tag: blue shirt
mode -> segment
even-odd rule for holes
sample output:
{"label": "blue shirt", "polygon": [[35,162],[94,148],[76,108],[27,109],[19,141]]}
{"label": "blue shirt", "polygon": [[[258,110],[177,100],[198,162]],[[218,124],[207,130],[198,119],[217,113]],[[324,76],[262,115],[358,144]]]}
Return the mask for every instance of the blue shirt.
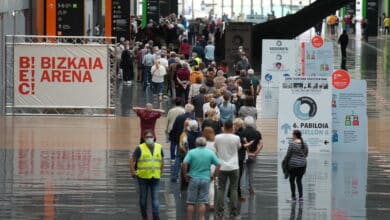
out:
{"label": "blue shirt", "polygon": [[210,168],[212,164],[217,165],[221,164],[220,163],[215,153],[205,147],[198,147],[189,151],[184,159],[184,163],[188,163],[190,168],[189,173],[191,177],[191,178],[202,179],[210,180]]}

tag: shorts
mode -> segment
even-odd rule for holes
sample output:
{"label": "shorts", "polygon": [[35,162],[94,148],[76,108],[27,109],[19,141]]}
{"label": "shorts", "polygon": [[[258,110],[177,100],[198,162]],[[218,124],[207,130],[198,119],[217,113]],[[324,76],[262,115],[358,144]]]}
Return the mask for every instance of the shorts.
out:
{"label": "shorts", "polygon": [[187,203],[193,204],[200,203],[206,203],[206,205],[209,201],[208,199],[210,180],[193,178],[190,178],[190,181],[188,186],[187,197]]}

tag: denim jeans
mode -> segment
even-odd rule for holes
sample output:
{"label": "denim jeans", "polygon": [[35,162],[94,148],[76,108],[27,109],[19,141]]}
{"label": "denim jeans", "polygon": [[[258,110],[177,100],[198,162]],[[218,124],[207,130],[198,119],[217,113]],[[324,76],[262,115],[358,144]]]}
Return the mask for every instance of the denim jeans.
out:
{"label": "denim jeans", "polygon": [[147,217],[147,202],[148,194],[149,188],[151,192],[152,206],[153,219],[155,220],[159,219],[159,186],[160,180],[158,179],[146,179],[138,178],[139,188],[139,202],[141,210],[141,214],[144,219],[148,218]]}
{"label": "denim jeans", "polygon": [[220,171],[218,179],[218,187],[216,205],[217,211],[217,215],[221,216],[224,212],[224,200],[227,181],[229,178],[229,185],[228,192],[230,196],[229,199],[230,215],[236,216],[239,214],[238,205],[238,200],[237,191],[239,175],[239,170],[234,170],[230,171]]}
{"label": "denim jeans", "polygon": [[153,94],[162,95],[163,91],[163,87],[164,83],[163,82],[161,83],[152,82],[153,88]]}
{"label": "denim jeans", "polygon": [[184,158],[178,155],[176,151],[176,154],[175,161],[173,167],[173,168],[171,172],[171,181],[177,181],[179,177],[179,174],[181,170],[181,163],[182,163]]}
{"label": "denim jeans", "polygon": [[149,85],[151,85],[151,67],[149,66],[144,66],[143,71],[143,88],[145,92],[147,87]]}

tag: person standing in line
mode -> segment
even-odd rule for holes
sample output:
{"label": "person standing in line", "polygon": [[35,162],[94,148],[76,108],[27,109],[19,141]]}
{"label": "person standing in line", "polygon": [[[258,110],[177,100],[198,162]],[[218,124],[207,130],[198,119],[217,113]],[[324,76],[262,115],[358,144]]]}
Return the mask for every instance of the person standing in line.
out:
{"label": "person standing in line", "polygon": [[342,56],[341,68],[345,70],[346,70],[346,62],[347,56],[346,49],[348,45],[349,39],[348,35],[346,30],[344,30],[342,34],[339,38],[338,41],[338,42],[340,45]]}
{"label": "person standing in line", "polygon": [[179,175],[181,164],[184,158],[184,157],[180,156],[181,151],[180,150],[179,145],[180,141],[180,137],[186,127],[184,127],[184,125],[185,121],[189,119],[191,120],[195,119],[194,112],[193,114],[194,108],[195,107],[191,104],[186,104],[184,108],[185,109],[185,113],[178,116],[175,120],[171,130],[170,135],[171,141],[174,141],[176,146],[176,153],[175,162],[173,168],[171,172],[171,182],[177,182]]}
{"label": "person standing in line", "polygon": [[222,124],[229,120],[234,121],[236,113],[236,109],[235,105],[230,102],[230,95],[227,93],[226,92],[223,96],[223,102],[217,107],[219,107],[220,115],[220,119],[222,123]]}
{"label": "person standing in line", "polygon": [[252,87],[253,89],[253,93],[254,103],[253,101],[254,107],[256,107],[257,96],[259,95],[261,90],[261,86],[257,76],[254,75],[254,71],[253,69],[249,69],[248,72],[248,77],[250,78]]}
{"label": "person standing in line", "polygon": [[140,107],[133,107],[133,110],[137,115],[140,119],[141,134],[141,138],[140,143],[144,142],[143,138],[142,138],[145,131],[145,130],[149,129],[152,130],[154,136],[155,134],[155,126],[157,119],[161,117],[161,115],[166,112],[165,111],[161,109],[153,109],[153,105],[151,103],[147,103],[145,107],[144,108]]}
{"label": "person standing in line", "polygon": [[240,137],[241,142],[241,146],[238,151],[239,169],[239,176],[237,188],[238,197],[240,200],[241,201],[245,201],[245,199],[242,195],[241,186],[241,182],[242,176],[244,169],[244,162],[246,158],[246,149],[242,144],[242,136],[241,134],[244,128],[244,123],[242,119],[240,118],[236,118],[233,122],[234,134],[235,134]]}
{"label": "person standing in line", "polygon": [[154,57],[152,53],[151,55],[151,49],[149,48],[147,48],[146,54],[147,55],[143,56],[142,65],[143,63],[143,90],[146,91],[147,86],[151,84],[151,69],[154,64]]}
{"label": "person standing in line", "polygon": [[123,73],[123,82],[128,85],[131,85],[134,77],[134,68],[133,64],[134,60],[134,56],[132,51],[130,51],[130,43],[131,42],[127,41],[125,43],[125,48],[122,53],[121,55],[120,64],[120,68],[122,69]]}
{"label": "person standing in line", "polygon": [[[215,144],[215,133],[213,128],[211,127],[205,127],[203,130],[203,135],[206,139],[206,148],[209,149],[215,153],[216,153]],[[214,210],[215,192],[215,179],[210,182],[209,195],[209,208],[210,210]],[[210,168],[211,175],[214,175],[215,173],[215,168],[216,168],[213,164]]]}
{"label": "person standing in line", "polygon": [[254,177],[254,170],[256,163],[256,158],[259,153],[263,148],[263,142],[262,137],[260,132],[256,130],[256,127],[254,118],[250,116],[246,116],[244,120],[244,125],[246,127],[242,130],[241,135],[242,140],[245,147],[247,149],[247,153],[248,157],[246,161],[246,166],[248,181],[247,180],[249,187],[249,192],[252,196],[254,193],[253,185]]}
{"label": "person standing in line", "polygon": [[[220,167],[220,162],[214,152],[206,148],[207,143],[205,137],[198,137],[196,140],[196,148],[189,151],[184,160],[183,165],[183,172],[187,182],[189,183],[187,194],[187,219],[192,220],[196,204],[199,204],[198,215],[198,220],[203,220],[205,213],[206,209],[206,205],[209,201],[208,195],[209,193],[210,181],[214,180],[218,175]],[[215,165],[216,169],[213,175],[211,175],[210,170],[211,165]],[[189,173],[187,173],[188,167],[189,169]]]}
{"label": "person standing in line", "polygon": [[389,16],[385,16],[383,23],[384,27],[384,31],[385,35],[388,35],[390,30],[390,18]]}
{"label": "person standing in line", "polygon": [[180,98],[176,98],[175,101],[175,107],[172,108],[168,111],[167,116],[167,120],[165,132],[170,142],[170,151],[171,165],[173,165],[175,159],[176,153],[176,149],[177,145],[176,141],[173,140],[174,137],[171,137],[170,133],[171,133],[172,128],[175,121],[178,116],[184,114],[185,112],[184,108],[182,106],[182,102],[183,102]]}
{"label": "person standing in line", "polygon": [[205,59],[206,66],[210,66],[209,65],[213,60],[214,62],[215,56],[215,47],[212,42],[213,41],[208,41],[208,43],[204,50],[205,58]]}
{"label": "person standing in line", "polygon": [[155,137],[152,130],[144,130],[143,137],[145,141],[136,148],[130,160],[130,169],[132,177],[137,179],[139,187],[139,203],[141,211],[142,219],[147,220],[147,204],[148,192],[150,189],[151,195],[153,220],[159,220],[159,191],[160,179],[162,175],[163,171],[164,163],[163,156],[164,158],[163,151],[161,145],[155,142]]}
{"label": "person standing in line", "polygon": [[152,66],[151,71],[153,87],[152,86],[153,95],[156,99],[158,94],[158,96],[160,101],[162,101],[163,89],[164,81],[164,77],[167,73],[166,71],[166,67],[162,65],[159,59],[156,62],[156,64]]}
{"label": "person standing in line", "polygon": [[216,212],[217,218],[222,218],[224,214],[224,210],[225,192],[228,179],[229,181],[229,185],[228,189],[230,197],[229,199],[230,215],[231,217],[235,217],[239,215],[237,191],[239,175],[238,150],[241,146],[240,138],[233,133],[233,121],[226,121],[224,125],[224,133],[217,135],[215,139],[215,146],[217,153],[217,155],[220,160],[221,164],[220,173],[218,177],[218,185],[217,198],[216,202],[217,208]]}
{"label": "person standing in line", "polygon": [[306,159],[308,155],[308,147],[302,138],[302,133],[298,130],[294,130],[292,134],[293,140],[289,144],[288,150],[286,155],[283,161],[283,164],[287,164],[287,169],[289,174],[289,178],[291,193],[292,201],[296,201],[295,184],[296,183],[298,188],[299,196],[299,201],[303,201],[303,195],[302,178],[305,173],[307,164],[307,160]]}

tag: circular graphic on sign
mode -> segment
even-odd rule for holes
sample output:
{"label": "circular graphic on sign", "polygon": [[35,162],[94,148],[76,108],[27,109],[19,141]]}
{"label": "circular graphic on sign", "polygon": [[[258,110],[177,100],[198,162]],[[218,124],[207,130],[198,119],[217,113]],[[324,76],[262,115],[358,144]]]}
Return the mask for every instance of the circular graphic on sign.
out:
{"label": "circular graphic on sign", "polygon": [[317,35],[318,36],[313,37],[311,41],[311,42],[313,46],[313,47],[318,48],[322,47],[322,46],[324,43],[324,41],[322,37]]}
{"label": "circular graphic on sign", "polygon": [[276,45],[279,46],[283,45],[282,44],[282,41],[278,40],[277,42],[276,40]]}
{"label": "circular graphic on sign", "polygon": [[315,101],[311,98],[306,96],[302,97],[301,97],[296,100],[293,107],[293,111],[296,117],[302,120],[308,120],[312,118],[316,115],[317,111],[317,105]]}
{"label": "circular graphic on sign", "polygon": [[268,73],[265,75],[265,80],[267,81],[271,81],[272,79],[272,75]]}
{"label": "circular graphic on sign", "polygon": [[282,55],[278,54],[276,56],[276,60],[281,60],[282,59]]}
{"label": "circular graphic on sign", "polygon": [[348,72],[344,70],[342,70],[338,69],[340,70],[335,70],[332,74],[332,83],[333,87],[340,90],[344,89],[348,87],[350,83],[350,76]]}

